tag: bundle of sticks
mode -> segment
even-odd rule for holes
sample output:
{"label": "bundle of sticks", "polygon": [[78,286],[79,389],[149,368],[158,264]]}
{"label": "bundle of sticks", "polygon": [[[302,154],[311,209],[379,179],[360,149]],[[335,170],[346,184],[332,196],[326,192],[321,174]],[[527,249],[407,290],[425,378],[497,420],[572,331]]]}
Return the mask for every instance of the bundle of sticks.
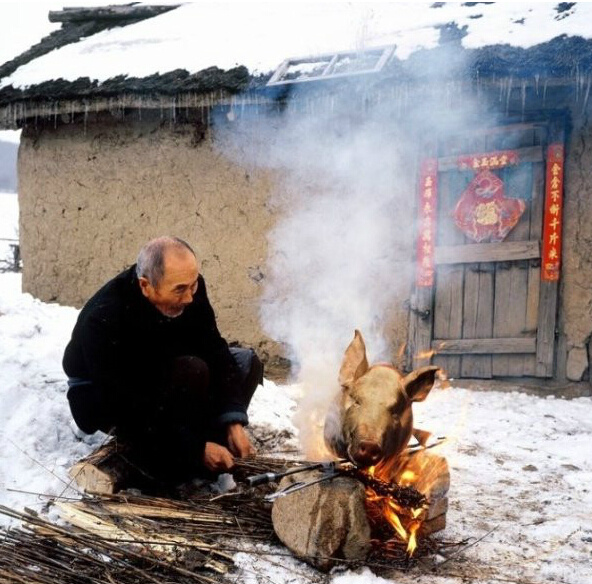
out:
{"label": "bundle of sticks", "polygon": [[[178,582],[184,584],[219,582],[234,565],[233,556],[237,551],[245,551],[244,543],[279,543],[275,536],[271,520],[271,504],[262,497],[260,490],[248,486],[248,475],[267,473],[282,473],[294,468],[294,460],[255,457],[238,461],[234,480],[246,483],[236,490],[222,495],[198,490],[194,492],[185,491],[183,499],[143,495],[132,491],[96,496],[84,496],[79,499],[51,499],[51,504],[58,511],[62,521],[56,524],[33,512],[19,512],[0,506],[0,513],[18,522],[18,527],[0,527],[0,581],[12,584],[77,584],[82,581],[92,584],[130,584],[140,582]],[[401,554],[401,566],[407,566],[406,558]],[[255,547],[251,545],[249,551],[256,554]]]}

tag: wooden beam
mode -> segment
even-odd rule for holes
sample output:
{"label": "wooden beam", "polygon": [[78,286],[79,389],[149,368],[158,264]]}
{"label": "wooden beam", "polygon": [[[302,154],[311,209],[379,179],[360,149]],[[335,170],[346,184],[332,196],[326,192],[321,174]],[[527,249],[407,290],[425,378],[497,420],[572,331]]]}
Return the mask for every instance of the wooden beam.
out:
{"label": "wooden beam", "polygon": [[[530,162],[539,162],[543,160],[543,151],[541,146],[532,146],[528,147],[517,149],[519,163]],[[438,158],[438,171],[441,172],[454,170],[458,172],[458,161],[459,155]]]}
{"label": "wooden beam", "polygon": [[[537,377],[553,377],[555,370],[555,357],[556,331],[558,304],[559,282],[541,280],[540,286],[537,339],[536,373]],[[565,143],[565,121],[559,118],[550,123],[549,144],[558,143]],[[562,191],[559,196],[565,197]]]}
{"label": "wooden beam", "polygon": [[436,339],[432,341],[431,347],[438,355],[471,354],[489,354],[536,353],[537,349],[536,337],[515,338],[465,339]]}
{"label": "wooden beam", "polygon": [[540,241],[517,241],[513,242],[484,243],[448,246],[440,246],[435,248],[435,260],[436,264],[447,264],[468,263],[487,262],[510,261],[539,258],[541,257],[540,245]]}
{"label": "wooden beam", "polygon": [[409,354],[412,370],[430,364],[431,355],[428,354],[430,349],[430,342],[432,337],[433,319],[433,301],[434,287],[417,287],[413,296],[410,320],[410,332],[409,337],[410,341]]}
{"label": "wooden beam", "polygon": [[538,329],[537,332],[537,358],[536,373],[538,377],[552,377],[554,372],[554,356],[555,348],[557,304],[558,288],[558,282],[541,281],[540,285]]}
{"label": "wooden beam", "polygon": [[60,11],[50,11],[48,17],[50,22],[75,23],[97,20],[111,20],[115,21],[128,20],[144,19],[156,16],[174,9],[180,6],[180,5],[115,5],[99,7],[77,7],[65,8]]}

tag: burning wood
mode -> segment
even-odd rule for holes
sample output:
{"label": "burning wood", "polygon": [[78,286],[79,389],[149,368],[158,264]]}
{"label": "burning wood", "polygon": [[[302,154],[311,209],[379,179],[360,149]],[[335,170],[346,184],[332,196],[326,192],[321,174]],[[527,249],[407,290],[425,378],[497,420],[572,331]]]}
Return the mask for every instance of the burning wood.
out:
{"label": "burning wood", "polygon": [[[408,568],[410,536],[397,535],[385,520],[375,521],[368,507],[373,497],[397,513],[406,532],[420,534],[431,516],[436,495],[442,497],[442,482],[425,497],[416,487],[426,485],[420,481],[410,485],[406,470],[432,469],[432,480],[446,468],[444,459],[423,451],[408,451],[407,463],[388,470],[396,474],[399,484],[383,480],[376,467],[374,473],[342,465],[333,479],[279,498],[272,507],[260,495],[274,488],[275,483],[251,489],[246,479],[254,473],[284,475],[280,488],[288,481],[302,480],[302,466],[294,467],[295,461],[260,457],[237,461],[235,480],[247,486],[223,496],[187,489],[174,498],[139,495],[129,492],[89,497],[74,501],[52,502],[65,524],[57,525],[36,515],[0,508],[0,513],[21,521],[23,527],[0,530],[0,581],[10,583],[47,584],[54,582],[73,584],[80,581],[129,583],[141,581],[198,584],[217,582],[234,566],[232,555],[240,547],[239,542],[274,542],[276,533],[284,543],[287,529],[300,543],[287,545],[297,556],[322,569],[352,559],[397,568]],[[436,547],[429,537],[418,538],[417,558]],[[426,520],[419,529],[410,528],[407,521]],[[311,509],[317,509],[316,524],[310,523]],[[308,470],[308,477],[318,476],[323,470]],[[423,515],[414,518],[414,509],[423,509]],[[307,463],[321,468],[328,463]],[[281,516],[272,522],[272,513]],[[345,529],[336,529],[338,521]],[[312,541],[317,547],[305,547]]]}
{"label": "burning wood", "polygon": [[360,469],[350,464],[335,463],[332,471],[309,470],[321,464],[298,468],[284,475],[275,494],[272,515],[274,528],[281,541],[297,555],[321,570],[328,570],[340,559],[363,561],[370,557],[394,561],[396,566],[417,554],[421,555],[434,547],[427,536],[444,528],[447,505],[446,495],[449,484],[448,465],[443,457],[421,450],[409,449],[406,454],[375,467]]}

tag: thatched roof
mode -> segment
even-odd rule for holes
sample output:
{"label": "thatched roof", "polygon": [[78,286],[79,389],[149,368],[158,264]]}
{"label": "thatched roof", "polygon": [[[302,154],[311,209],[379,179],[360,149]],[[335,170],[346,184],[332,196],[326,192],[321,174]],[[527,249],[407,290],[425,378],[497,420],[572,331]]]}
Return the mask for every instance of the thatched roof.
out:
{"label": "thatched roof", "polygon": [[79,41],[84,38],[115,27],[122,27],[142,21],[176,9],[179,5],[165,5],[139,6],[131,4],[122,6],[117,5],[92,8],[65,8],[61,11],[50,12],[48,16],[51,22],[62,22],[61,28],[45,37],[39,42],[23,53],[0,66],[0,79],[6,78],[20,67],[54,50]]}
{"label": "thatched roof", "polygon": [[[464,46],[468,26],[451,23],[438,24],[439,43],[434,48],[420,48],[403,59],[394,55],[380,73],[359,77],[273,88],[265,87],[271,73],[253,75],[243,64],[227,70],[215,66],[192,72],[182,69],[139,77],[123,74],[100,81],[91,75],[71,80],[53,79],[21,87],[5,86],[0,89],[0,127],[9,128],[19,127],[26,119],[84,112],[126,108],[209,107],[218,104],[263,104],[294,97],[336,93],[346,86],[348,93],[359,91],[365,95],[372,92],[391,91],[393,86],[424,86],[433,91],[438,84],[453,82],[471,91],[474,87],[511,86],[525,92],[527,88],[545,87],[545,98],[549,87],[563,87],[559,103],[561,107],[568,105],[571,98],[587,100],[592,72],[592,40],[563,34],[527,48],[511,44],[495,44],[472,48]],[[71,27],[124,25],[146,15],[129,13],[124,17],[108,19],[97,17],[95,20],[78,19],[64,23],[64,29]],[[573,5],[562,7],[557,5],[557,15],[574,13]],[[0,78],[7,67],[10,63],[0,68]],[[176,7],[152,7],[169,10]],[[474,14],[468,18],[476,19],[480,15]],[[86,10],[86,16],[94,14]]]}

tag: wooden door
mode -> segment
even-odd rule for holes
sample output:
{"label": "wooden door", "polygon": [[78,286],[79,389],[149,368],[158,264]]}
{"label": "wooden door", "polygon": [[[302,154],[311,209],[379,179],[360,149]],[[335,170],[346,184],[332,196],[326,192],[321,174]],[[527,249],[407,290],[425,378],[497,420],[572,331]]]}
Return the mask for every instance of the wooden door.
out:
{"label": "wooden door", "polygon": [[[416,288],[412,301],[409,346],[413,367],[424,365],[430,360],[445,369],[450,378],[537,377],[553,377],[554,367],[555,326],[558,282],[541,281],[541,261],[545,204],[546,150],[550,136],[555,144],[563,138],[561,132],[544,124],[517,124],[461,135],[441,145],[437,158],[437,208],[435,212],[433,284]],[[460,198],[483,168],[502,181],[506,198],[523,200],[523,211],[517,223],[501,241],[477,242],[460,227],[454,213]],[[507,156],[514,162],[510,165]]]}

